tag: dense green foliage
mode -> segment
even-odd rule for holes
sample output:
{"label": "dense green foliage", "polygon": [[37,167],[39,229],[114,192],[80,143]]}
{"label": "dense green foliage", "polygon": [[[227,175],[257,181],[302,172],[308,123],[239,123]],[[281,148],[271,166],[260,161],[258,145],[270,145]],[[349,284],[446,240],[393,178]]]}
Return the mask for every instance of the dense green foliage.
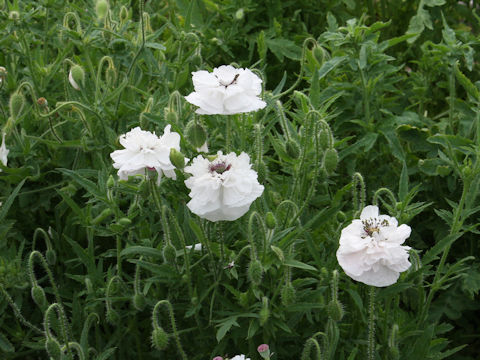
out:
{"label": "dense green foliage", "polygon": [[[378,204],[382,211],[411,226],[411,267],[395,285],[375,291],[376,359],[479,359],[478,304],[480,285],[478,198],[480,182],[480,94],[478,2],[444,0],[316,1],[191,0],[147,1],[110,0],[105,13],[99,1],[0,0],[0,65],[6,68],[0,87],[0,123],[8,150],[8,167],[0,163],[0,349],[1,359],[35,359],[53,357],[104,359],[203,359],[243,353],[258,360],[257,345],[268,342],[277,359],[367,359],[370,288],[347,277],[335,259],[341,230],[357,217],[364,205]],[[228,136],[230,150],[248,153],[265,191],[246,215],[235,221],[212,223],[191,213],[185,205],[189,200],[183,172],[177,170],[177,179],[140,177],[120,182],[108,154],[119,148],[118,137],[137,125],[160,135],[167,124],[182,135],[181,150],[188,159],[198,154],[185,129],[194,118],[207,131],[210,154],[225,149]],[[232,116],[198,116],[183,97],[192,91],[191,72],[230,63],[255,70],[263,78],[265,110]],[[68,83],[69,70],[79,64],[85,76],[78,92]],[[202,252],[184,249],[202,242]]]}

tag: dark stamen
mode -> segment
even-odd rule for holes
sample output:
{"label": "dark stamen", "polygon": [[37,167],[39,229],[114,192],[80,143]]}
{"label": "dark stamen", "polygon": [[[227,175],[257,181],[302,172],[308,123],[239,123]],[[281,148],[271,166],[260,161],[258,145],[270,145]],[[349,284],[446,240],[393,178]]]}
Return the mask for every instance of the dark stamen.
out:
{"label": "dark stamen", "polygon": [[225,172],[226,171],[230,170],[231,166],[229,163],[228,165],[224,162],[220,162],[215,164],[210,164],[209,168],[210,172],[216,172],[217,174],[221,174]]}

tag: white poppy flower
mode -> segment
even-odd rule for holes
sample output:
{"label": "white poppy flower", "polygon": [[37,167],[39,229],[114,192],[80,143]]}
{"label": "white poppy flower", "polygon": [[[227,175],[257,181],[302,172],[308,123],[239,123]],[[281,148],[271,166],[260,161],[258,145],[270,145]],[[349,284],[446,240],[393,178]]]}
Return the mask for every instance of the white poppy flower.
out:
{"label": "white poppy flower", "polygon": [[224,220],[233,221],[244,215],[248,210],[252,202],[263,193],[264,186],[259,184],[257,178],[257,173],[251,169],[250,159],[248,155],[243,152],[238,156],[233,152],[224,156],[220,150],[213,162],[200,155],[194,159],[192,165],[185,167],[184,171],[193,175],[185,181],[186,186],[191,190],[190,194],[191,199],[187,204],[188,208],[197,215],[211,221],[217,221]]}
{"label": "white poppy flower", "polygon": [[243,355],[237,355],[230,359],[231,360],[250,360],[250,358],[246,358],[246,356],[242,354]]}
{"label": "white poppy flower", "polygon": [[341,231],[340,244],[337,254],[338,262],[348,276],[356,280],[372,286],[381,287],[392,285],[398,280],[400,272],[406,271],[411,265],[408,259],[410,247],[401,245],[410,235],[411,229],[406,223],[399,226],[396,218],[385,215],[379,215],[379,210],[377,206],[368,205],[364,208],[359,219],[353,220],[351,224]]}
{"label": "white poppy flower", "polygon": [[[10,150],[6,148],[5,139],[6,134],[4,132],[2,138],[2,143],[0,147],[0,161],[4,164],[2,165],[7,166],[8,160],[8,155]],[[0,172],[2,171],[0,168]]]}
{"label": "white poppy flower", "polygon": [[197,243],[193,245],[187,245],[186,248],[187,249],[191,250],[193,247],[194,251],[201,251],[202,249],[202,245],[201,243]]}
{"label": "white poppy flower", "polygon": [[210,72],[204,70],[192,72],[192,79],[195,91],[184,98],[189,102],[199,107],[195,113],[208,115],[217,114],[228,115],[256,111],[265,107],[267,104],[258,97],[262,90],[261,86],[262,80],[250,70],[241,68],[237,69],[229,65],[223,65]]}
{"label": "white poppy flower", "polygon": [[175,168],[170,159],[170,149],[174,148],[180,152],[180,135],[175,132],[170,132],[171,125],[167,125],[164,130],[164,134],[160,138],[156,135],[148,131],[141,130],[139,126],[120,136],[120,143],[125,149],[113,151],[110,155],[114,162],[113,167],[119,169],[118,175],[121,180],[127,180],[129,176],[145,173],[145,169],[154,170],[158,172],[159,178],[163,174],[169,178],[176,179]]}

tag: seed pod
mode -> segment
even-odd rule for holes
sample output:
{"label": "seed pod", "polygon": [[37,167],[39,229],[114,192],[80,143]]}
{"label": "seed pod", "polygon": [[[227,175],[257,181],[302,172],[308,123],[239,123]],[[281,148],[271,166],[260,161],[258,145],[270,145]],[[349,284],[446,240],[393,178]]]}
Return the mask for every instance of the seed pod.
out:
{"label": "seed pod", "polygon": [[289,282],[282,287],[281,292],[281,301],[284,306],[286,306],[290,305],[294,303],[296,299],[296,293],[295,289],[291,283]]}
{"label": "seed pod", "polygon": [[38,307],[42,309],[46,306],[47,302],[45,294],[43,288],[37,285],[34,285],[31,290],[31,295],[34,301],[37,305]]}
{"label": "seed pod", "polygon": [[105,0],[97,0],[95,9],[96,9],[97,18],[100,20],[103,20],[106,16],[109,9],[109,5],[107,1]]}
{"label": "seed pod", "polygon": [[183,169],[185,166],[185,156],[179,151],[174,148],[171,148],[170,151],[170,160],[173,165],[178,169]]}
{"label": "seed pod", "polygon": [[176,250],[174,246],[170,243],[168,243],[163,249],[163,256],[165,263],[170,264],[174,264],[176,260]]}
{"label": "seed pod", "polygon": [[344,315],[343,305],[337,300],[332,300],[328,303],[327,308],[327,312],[330,317],[335,321],[341,321]]}
{"label": "seed pod", "polygon": [[14,121],[18,119],[23,109],[25,103],[25,99],[23,95],[22,94],[18,92],[14,92],[11,96],[9,102],[10,114],[12,118]]}
{"label": "seed pod", "polygon": [[159,350],[163,350],[167,347],[169,338],[168,339],[168,335],[164,330],[164,329],[160,327],[157,327],[153,329],[152,334],[152,346]]}
{"label": "seed pod", "polygon": [[185,129],[185,135],[187,139],[195,148],[199,148],[205,143],[207,139],[207,135],[206,131],[202,125],[192,120],[187,125]]}
{"label": "seed pod", "polygon": [[248,271],[248,276],[251,282],[256,285],[259,285],[261,282],[263,274],[263,269],[262,265],[259,260],[254,260],[250,261],[250,265]]}
{"label": "seed pod", "polygon": [[290,139],[286,142],[285,149],[286,152],[291,158],[296,159],[299,157],[300,153],[300,147],[297,142],[291,139]]}
{"label": "seed pod", "polygon": [[265,220],[265,222],[267,226],[267,228],[271,229],[271,230],[275,229],[276,225],[276,219],[273,213],[271,212],[267,212]]}
{"label": "seed pod", "polygon": [[62,354],[61,347],[59,343],[55,338],[51,337],[47,337],[45,344],[45,348],[50,358],[55,360],[59,360],[62,358]]}
{"label": "seed pod", "polygon": [[132,299],[132,301],[134,308],[140,311],[141,311],[145,308],[146,304],[146,300],[144,295],[140,293],[135,293]]}
{"label": "seed pod", "polygon": [[338,154],[336,150],[334,149],[327,149],[325,152],[323,160],[324,167],[328,175],[331,175],[335,170],[337,166],[338,162]]}

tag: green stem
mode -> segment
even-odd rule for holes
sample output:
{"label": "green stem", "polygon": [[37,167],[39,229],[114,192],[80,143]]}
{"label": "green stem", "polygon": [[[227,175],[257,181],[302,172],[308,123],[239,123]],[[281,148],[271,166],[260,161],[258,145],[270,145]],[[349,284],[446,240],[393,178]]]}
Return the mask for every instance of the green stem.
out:
{"label": "green stem", "polygon": [[375,296],[376,288],[370,285],[369,292],[369,311],[368,334],[368,347],[367,352],[368,356],[368,360],[375,360],[375,318],[374,314],[375,306]]}
{"label": "green stem", "polygon": [[116,237],[116,241],[117,259],[117,272],[118,276],[121,276],[122,270],[121,262],[121,258],[122,244],[120,236],[117,235]]}

